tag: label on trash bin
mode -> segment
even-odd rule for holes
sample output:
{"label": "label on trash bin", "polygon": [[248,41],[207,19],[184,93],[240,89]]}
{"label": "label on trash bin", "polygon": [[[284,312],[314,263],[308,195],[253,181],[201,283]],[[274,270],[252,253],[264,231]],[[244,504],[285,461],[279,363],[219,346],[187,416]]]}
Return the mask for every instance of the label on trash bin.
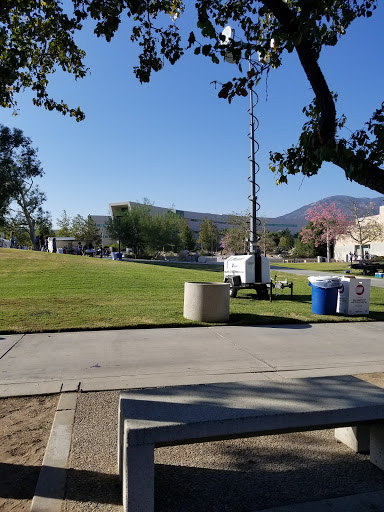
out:
{"label": "label on trash bin", "polygon": [[370,296],[370,289],[371,279],[350,279],[342,277],[341,282],[341,287],[338,291],[337,312],[347,315],[365,315],[369,314]]}

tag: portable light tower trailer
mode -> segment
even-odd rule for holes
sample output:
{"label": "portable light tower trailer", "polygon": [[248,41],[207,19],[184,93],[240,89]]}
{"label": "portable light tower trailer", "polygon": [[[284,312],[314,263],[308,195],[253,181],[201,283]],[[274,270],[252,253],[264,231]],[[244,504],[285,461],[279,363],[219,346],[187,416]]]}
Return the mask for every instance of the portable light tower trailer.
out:
{"label": "portable light tower trailer", "polygon": [[[251,184],[251,193],[249,197],[251,204],[250,220],[248,246],[248,254],[244,255],[238,255],[229,257],[224,263],[224,282],[230,283],[230,296],[235,298],[239,289],[255,289],[257,294],[257,298],[268,299],[268,288],[270,292],[269,298],[272,302],[272,289],[273,287],[270,276],[270,264],[269,259],[260,254],[260,250],[257,244],[260,238],[257,233],[257,226],[260,225],[260,220],[256,218],[259,207],[257,200],[257,194],[259,187],[256,183],[255,178],[258,171],[259,167],[255,160],[255,144],[259,145],[255,140],[255,120],[259,124],[254,113],[254,92],[251,87],[249,90],[250,104],[249,115],[250,113],[250,132],[249,136],[251,143],[251,155],[249,159],[251,164],[251,172],[249,180]],[[222,33],[224,37],[223,45],[234,44],[242,49],[244,47],[241,42],[233,43],[234,35],[234,31],[230,26],[226,26]],[[226,52],[225,60],[230,63],[234,63],[233,56],[230,52]],[[249,57],[249,67],[252,71],[251,57]]]}
{"label": "portable light tower trailer", "polygon": [[270,276],[270,260],[262,255],[253,254],[239,255],[229,257],[224,263],[224,282],[230,283],[230,296],[235,298],[239,289],[256,289],[257,297],[263,299],[268,298],[268,289],[270,293],[269,299],[272,300],[272,288]]}

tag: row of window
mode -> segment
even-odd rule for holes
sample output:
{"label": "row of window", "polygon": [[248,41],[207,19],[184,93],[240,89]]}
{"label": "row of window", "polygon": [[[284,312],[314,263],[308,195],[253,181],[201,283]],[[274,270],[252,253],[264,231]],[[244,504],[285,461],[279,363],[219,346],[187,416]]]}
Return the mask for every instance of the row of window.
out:
{"label": "row of window", "polygon": [[[199,223],[203,221],[205,219],[200,219],[186,218],[186,220],[193,222],[199,222]],[[213,220],[214,224],[218,224],[227,225],[228,223],[228,221],[219,221]]]}

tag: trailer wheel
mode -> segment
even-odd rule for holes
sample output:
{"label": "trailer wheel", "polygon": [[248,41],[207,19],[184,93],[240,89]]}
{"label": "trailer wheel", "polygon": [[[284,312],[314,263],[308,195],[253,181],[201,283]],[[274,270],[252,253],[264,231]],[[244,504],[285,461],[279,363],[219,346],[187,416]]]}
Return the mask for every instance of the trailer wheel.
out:
{"label": "trailer wheel", "polygon": [[230,286],[230,291],[229,293],[231,298],[236,298],[238,290],[232,286]]}
{"label": "trailer wheel", "polygon": [[269,298],[268,289],[266,285],[264,284],[256,287],[257,297],[259,299],[264,299],[264,300]]}

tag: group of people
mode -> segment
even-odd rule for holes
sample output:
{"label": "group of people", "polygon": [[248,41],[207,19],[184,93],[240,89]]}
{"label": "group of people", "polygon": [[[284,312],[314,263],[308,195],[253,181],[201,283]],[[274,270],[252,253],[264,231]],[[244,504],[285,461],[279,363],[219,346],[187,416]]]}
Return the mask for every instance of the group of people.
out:
{"label": "group of people", "polygon": [[[356,252],[356,250],[354,253],[350,252],[349,255],[349,260],[352,264],[352,261],[356,261],[360,259],[362,259],[361,258],[360,254],[359,257]],[[370,259],[370,256],[368,251],[365,251],[364,254],[364,259]]]}
{"label": "group of people", "polygon": [[12,231],[10,235],[10,248],[21,249],[23,249],[26,250],[31,248],[29,247],[24,244],[22,244],[18,243],[16,236],[14,231]]}
{"label": "group of people", "polygon": [[[104,256],[109,256],[109,252],[107,248],[100,247],[95,249],[92,243],[82,245],[82,243],[78,242],[77,248],[67,248],[65,245],[63,248],[58,250],[64,254],[73,254],[87,256],[97,256],[101,258]],[[48,238],[45,238],[41,235],[37,235],[35,239],[35,245],[36,249],[42,251],[47,252],[50,250],[54,253],[58,252],[56,238],[54,237],[52,241],[52,246],[50,249],[48,243]],[[18,245],[14,230],[10,235],[10,248],[27,249],[25,245],[24,246]]]}
{"label": "group of people", "polygon": [[100,247],[97,249],[95,249],[92,243],[89,243],[87,247],[87,245],[82,246],[81,242],[79,242],[77,248],[76,254],[79,255],[94,257],[92,256],[98,256],[101,258],[104,256],[108,256],[108,250],[109,249]]}
{"label": "group of people", "polygon": [[48,250],[48,239],[45,239],[44,236],[37,235],[35,239],[35,243],[37,250],[44,251],[42,252],[47,252]]}
{"label": "group of people", "polygon": [[15,236],[12,240],[11,238],[10,247],[11,248],[19,249],[23,249],[26,250],[30,248],[25,245],[18,244],[17,241],[16,237]]}

